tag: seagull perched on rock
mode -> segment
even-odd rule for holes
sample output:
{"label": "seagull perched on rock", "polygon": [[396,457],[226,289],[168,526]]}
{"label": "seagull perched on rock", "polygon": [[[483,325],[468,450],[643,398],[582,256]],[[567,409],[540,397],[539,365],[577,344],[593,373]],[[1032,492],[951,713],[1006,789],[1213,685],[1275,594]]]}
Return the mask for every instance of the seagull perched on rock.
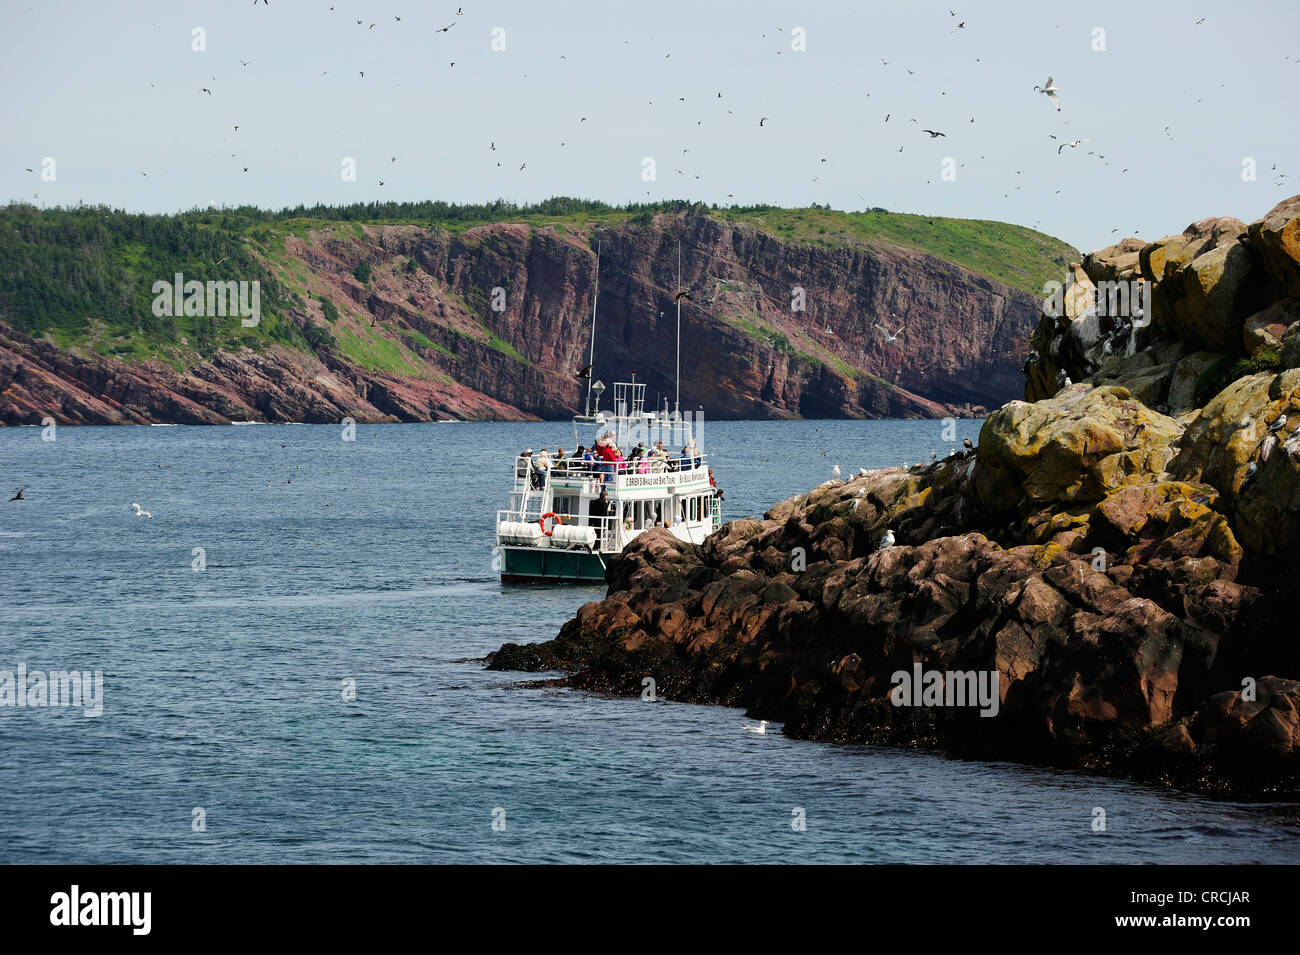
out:
{"label": "seagull perched on rock", "polygon": [[877,549],[882,550],[887,549],[895,545],[895,536],[892,529],[887,529],[880,542]]}
{"label": "seagull perched on rock", "polygon": [[1060,91],[1054,85],[1053,77],[1049,76],[1043,88],[1035,85],[1034,90],[1045,94],[1053,104],[1058,112],[1061,108],[1060,103],[1056,94]]}
{"label": "seagull perched on rock", "polygon": [[840,467],[837,463],[832,470],[832,474],[835,479],[839,479],[842,473]]}
{"label": "seagull perched on rock", "polygon": [[1286,426],[1287,420],[1287,416],[1283,413],[1281,416],[1268,425],[1268,431],[1273,432],[1281,431]]}

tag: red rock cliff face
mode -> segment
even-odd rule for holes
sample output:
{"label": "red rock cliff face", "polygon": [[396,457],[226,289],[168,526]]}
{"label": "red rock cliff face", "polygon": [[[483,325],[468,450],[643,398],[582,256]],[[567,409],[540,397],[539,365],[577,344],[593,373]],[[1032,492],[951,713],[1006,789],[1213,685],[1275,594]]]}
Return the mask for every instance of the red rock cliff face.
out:
{"label": "red rock cliff face", "polygon": [[[754,227],[702,215],[660,215],[652,223],[578,232],[503,223],[470,229],[460,235],[413,226],[366,226],[357,234],[327,228],[286,239],[285,251],[297,274],[273,264],[300,296],[286,318],[304,329],[314,325],[333,336],[312,353],[258,341],[179,371],[160,363],[129,364],[95,355],[74,356],[0,325],[0,421],[33,424],[45,416],[80,423],[286,421],[478,419],[564,417],[580,408],[586,387],[573,373],[588,363],[598,246],[601,252],[594,374],[609,383],[637,372],[652,397],[672,395],[676,346],[675,292],[682,289],[682,406],[720,418],[940,416],[979,413],[1012,397],[1022,389],[1021,357],[1040,314],[1035,297],[923,253],[883,244],[833,248],[788,244]],[[352,274],[362,259],[374,269],[365,287]],[[334,302],[339,317],[327,321],[321,298]],[[902,333],[891,343],[877,326]],[[682,268],[680,287],[676,275],[679,238]],[[380,350],[392,360],[367,360]]]}

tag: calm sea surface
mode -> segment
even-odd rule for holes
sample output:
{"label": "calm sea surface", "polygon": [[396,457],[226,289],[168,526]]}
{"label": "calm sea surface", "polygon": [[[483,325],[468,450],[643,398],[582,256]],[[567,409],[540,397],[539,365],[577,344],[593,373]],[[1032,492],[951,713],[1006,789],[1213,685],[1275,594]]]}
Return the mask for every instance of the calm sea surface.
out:
{"label": "calm sea surface", "polygon": [[[741,711],[517,687],[528,676],[487,672],[475,661],[502,643],[547,639],[602,588],[502,586],[490,569],[494,511],[505,504],[512,455],[525,448],[574,446],[570,424],[358,425],[355,442],[342,441],[337,426],[59,428],[52,443],[36,428],[0,428],[0,502],[24,487],[26,501],[0,505],[0,670],[101,670],[104,678],[103,715],[89,719],[78,709],[0,707],[0,862],[103,863],[384,862],[1300,862],[1300,839],[1265,807],[1228,804],[1083,775],[861,746],[841,746],[744,733]],[[702,442],[726,494],[724,518],[750,516],[843,470],[920,460],[978,432],[978,422],[959,422],[956,442],[943,442],[938,422],[812,422],[706,422]],[[1107,811],[1106,832],[1092,832],[1093,807]],[[806,832],[791,827],[795,808],[806,811]],[[342,699],[345,680],[355,680],[356,700]],[[194,571],[195,548],[204,548],[206,569]]]}

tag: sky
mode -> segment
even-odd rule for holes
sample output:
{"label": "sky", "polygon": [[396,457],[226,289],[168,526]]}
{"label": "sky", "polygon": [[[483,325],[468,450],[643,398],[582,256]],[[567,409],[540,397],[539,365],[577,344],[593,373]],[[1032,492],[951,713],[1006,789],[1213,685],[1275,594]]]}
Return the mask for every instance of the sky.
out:
{"label": "sky", "polygon": [[[866,2],[626,2],[478,2],[474,0],[46,0],[4,0],[0,17],[0,196],[41,206],[99,204],[148,213],[247,203],[265,208],[391,200],[536,201],[559,194],[623,203],[674,198],[723,204],[826,205],[1007,221],[1040,229],[1087,252],[1131,235],[1155,239],[1206,216],[1233,215],[1249,222],[1300,189],[1300,125],[1291,120],[1300,80],[1300,5],[1291,0],[1222,3]],[[1060,112],[1035,88],[1051,75],[1059,92]]]}

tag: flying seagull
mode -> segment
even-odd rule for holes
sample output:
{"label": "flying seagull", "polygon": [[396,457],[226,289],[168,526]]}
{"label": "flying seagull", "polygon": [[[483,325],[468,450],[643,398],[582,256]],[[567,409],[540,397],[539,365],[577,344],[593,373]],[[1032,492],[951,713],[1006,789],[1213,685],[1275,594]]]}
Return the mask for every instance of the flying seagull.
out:
{"label": "flying seagull", "polygon": [[842,473],[840,467],[837,463],[832,470],[832,474],[835,479],[839,479]]}
{"label": "flying seagull", "polygon": [[761,128],[768,119],[768,117],[762,117],[759,124]]}
{"label": "flying seagull", "polygon": [[1077,139],[1064,143],[1058,146],[1058,156],[1063,149],[1068,147],[1073,148],[1077,148],[1081,143],[1088,142],[1092,140],[1085,138]]}
{"label": "flying seagull", "polygon": [[131,506],[135,508],[137,517],[144,517],[153,518],[150,512],[144,510],[138,503],[132,502]]}
{"label": "flying seagull", "polygon": [[13,497],[10,498],[7,503],[16,501],[20,501],[25,500],[23,497],[23,489],[20,488]]}
{"label": "flying seagull", "polygon": [[695,300],[690,295],[688,290],[684,290],[675,294],[673,298],[673,302],[677,302],[684,298],[692,302]]}
{"label": "flying seagull", "polygon": [[1044,87],[1040,87],[1035,84],[1034,90],[1045,94],[1053,104],[1058,111],[1061,109],[1060,103],[1056,94],[1060,91],[1053,85],[1053,77],[1049,76]]}
{"label": "flying seagull", "polygon": [[945,133],[940,132],[927,129],[923,129],[922,131],[929,134],[931,138],[946,137]]}
{"label": "flying seagull", "polygon": [[885,328],[877,323],[875,327],[881,330],[885,337],[886,343],[892,343],[897,341],[903,330],[903,326],[900,327],[897,333],[892,334]]}
{"label": "flying seagull", "polygon": [[579,379],[590,379],[592,366],[591,364],[583,367],[580,371],[576,373],[575,377]]}

